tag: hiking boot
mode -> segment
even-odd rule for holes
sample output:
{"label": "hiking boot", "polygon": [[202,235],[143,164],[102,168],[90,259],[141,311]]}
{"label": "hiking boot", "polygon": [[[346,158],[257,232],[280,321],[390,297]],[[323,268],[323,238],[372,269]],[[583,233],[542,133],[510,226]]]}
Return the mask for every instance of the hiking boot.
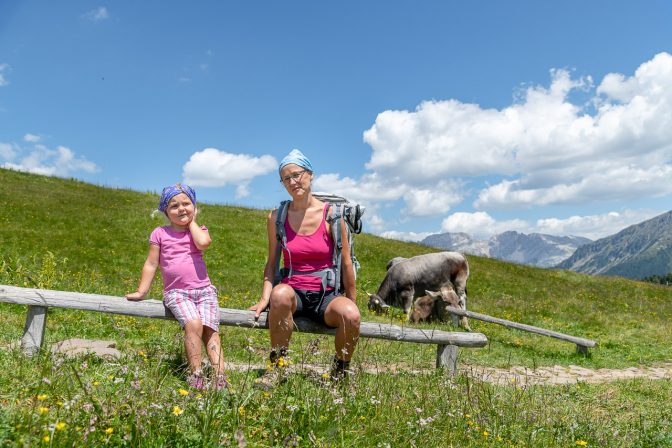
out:
{"label": "hiking boot", "polygon": [[287,349],[281,349],[278,351],[272,350],[269,357],[269,362],[265,371],[259,378],[255,379],[254,386],[256,388],[264,390],[269,390],[281,383],[285,381],[288,373],[291,362],[287,356]]}
{"label": "hiking boot", "polygon": [[350,365],[350,361],[344,361],[334,357],[332,364],[331,370],[329,374],[329,379],[334,382],[338,382],[346,380],[350,376],[351,372],[349,369]]}
{"label": "hiking boot", "polygon": [[199,390],[203,390],[205,387],[205,382],[201,371],[200,370],[190,374],[186,379],[187,383],[191,388]]}

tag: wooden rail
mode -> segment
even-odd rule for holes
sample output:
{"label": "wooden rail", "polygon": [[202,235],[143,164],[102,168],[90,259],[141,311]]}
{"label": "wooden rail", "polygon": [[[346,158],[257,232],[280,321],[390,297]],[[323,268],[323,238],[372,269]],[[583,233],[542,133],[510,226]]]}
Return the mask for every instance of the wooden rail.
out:
{"label": "wooden rail", "polygon": [[[0,302],[28,305],[28,312],[21,343],[22,349],[29,357],[39,350],[43,342],[48,308],[53,307],[82,310],[149,318],[167,319],[174,320],[172,313],[159,300],[146,300],[138,302],[131,302],[122,297],[28,288],[0,285]],[[360,329],[360,337],[437,345],[437,353],[436,364],[437,368],[447,368],[451,373],[455,373],[457,368],[458,347],[476,348],[485,346],[488,342],[486,336],[480,333],[450,332],[438,330],[428,330],[362,321]],[[220,308],[220,324],[227,326],[264,329],[268,327],[266,320],[268,314],[263,312],[258,321],[254,320],[254,311]],[[299,332],[335,335],[335,329],[326,327],[304,318],[295,318],[295,326]]]}
{"label": "wooden rail", "polygon": [[555,338],[576,344],[576,352],[582,354],[588,354],[588,349],[596,346],[597,342],[592,340],[569,335],[562,333],[533,326],[519,323],[482,314],[451,307],[447,307],[447,311],[458,316],[466,317],[497,324],[516,329]]}

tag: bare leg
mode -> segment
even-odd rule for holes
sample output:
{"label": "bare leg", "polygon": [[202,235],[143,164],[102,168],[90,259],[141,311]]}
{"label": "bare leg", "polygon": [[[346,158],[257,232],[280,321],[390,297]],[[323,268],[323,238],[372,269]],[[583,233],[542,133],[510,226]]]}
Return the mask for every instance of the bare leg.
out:
{"label": "bare leg", "polygon": [[184,326],[185,336],[184,342],[186,354],[190,369],[192,373],[200,370],[201,366],[201,348],[203,333],[203,327],[201,319],[188,321]]}
{"label": "bare leg", "polygon": [[224,374],[225,370],[223,353],[222,355],[220,336],[219,333],[207,326],[203,326],[203,335],[202,340],[205,345],[208,356],[212,365],[215,370],[215,375]]}
{"label": "bare leg", "polygon": [[270,334],[271,348],[274,349],[287,348],[292,334],[294,322],[292,315],[296,308],[297,304],[294,289],[287,285],[281,284],[273,288],[270,299],[270,308],[268,318],[268,322]]}
{"label": "bare leg", "polygon": [[325,321],[328,326],[332,327],[336,327],[335,345],[337,358],[343,361],[350,361],[355,349],[359,336],[361,319],[359,310],[354,302],[343,296],[339,296],[332,301],[327,307],[325,314]]}

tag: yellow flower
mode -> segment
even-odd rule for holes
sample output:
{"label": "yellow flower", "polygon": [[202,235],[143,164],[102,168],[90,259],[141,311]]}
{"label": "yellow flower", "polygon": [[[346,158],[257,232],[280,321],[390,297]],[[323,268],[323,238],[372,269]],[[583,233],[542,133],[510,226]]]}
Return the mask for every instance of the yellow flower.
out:
{"label": "yellow flower", "polygon": [[360,418],[359,416],[360,420],[364,421],[365,419],[366,421],[366,417],[364,416],[360,416]]}
{"label": "yellow flower", "polygon": [[39,394],[38,396],[37,394],[37,398],[39,401],[43,401],[49,396],[45,394]]}
{"label": "yellow flower", "polygon": [[99,381],[94,381],[93,384],[94,386],[98,386],[100,383]]}
{"label": "yellow flower", "polygon": [[47,407],[39,407],[38,411],[39,411],[40,414],[43,414],[49,412],[49,408]]}
{"label": "yellow flower", "polygon": [[280,367],[284,367],[289,365],[289,361],[284,358],[285,357],[279,357],[277,361],[277,366]]}
{"label": "yellow flower", "polygon": [[587,446],[588,444],[588,442],[580,439],[576,441],[575,444],[579,446]]}
{"label": "yellow flower", "polygon": [[109,435],[110,434],[112,434],[114,430],[113,429],[112,427],[108,427],[104,432]]}
{"label": "yellow flower", "polygon": [[55,428],[58,432],[59,431],[63,430],[66,426],[67,425],[63,422],[58,422],[57,424],[56,422]]}
{"label": "yellow flower", "polygon": [[189,395],[189,391],[188,391],[184,389],[178,389],[178,393],[183,396],[185,396]]}
{"label": "yellow flower", "polygon": [[178,416],[180,415],[185,411],[179,407],[180,406],[176,406],[178,405],[174,406],[172,411],[173,415]]}
{"label": "yellow flower", "polygon": [[483,433],[482,433],[485,438],[487,438],[489,435],[488,431],[483,431]]}
{"label": "yellow flower", "polygon": [[238,409],[238,413],[242,416],[246,415],[245,414],[245,407],[241,405]]}
{"label": "yellow flower", "polygon": [[47,435],[43,437],[43,441],[47,443],[50,441],[50,437]]}
{"label": "yellow flower", "polygon": [[322,376],[323,379],[328,379],[330,378],[330,374],[328,373],[323,373]]}

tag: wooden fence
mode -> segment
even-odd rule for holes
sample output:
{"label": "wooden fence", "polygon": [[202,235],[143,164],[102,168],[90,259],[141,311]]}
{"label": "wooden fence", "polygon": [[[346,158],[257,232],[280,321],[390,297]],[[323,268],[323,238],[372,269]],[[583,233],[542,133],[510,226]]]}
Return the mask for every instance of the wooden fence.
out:
{"label": "wooden fence", "polygon": [[[44,340],[48,308],[52,307],[82,310],[149,318],[168,319],[175,320],[172,314],[159,300],[146,300],[138,302],[131,302],[122,297],[39,289],[0,285],[0,302],[28,305],[27,317],[21,342],[22,351],[31,356],[39,350]],[[446,368],[452,373],[456,373],[458,358],[458,347],[476,348],[486,346],[488,341],[485,335],[480,333],[450,332],[438,330],[428,330],[371,322],[361,322],[360,337],[406,342],[437,345],[436,364],[437,368]],[[220,324],[233,327],[267,329],[266,312],[262,314],[257,322],[254,318],[254,311],[220,308]],[[304,318],[295,318],[296,329],[301,332],[320,334],[335,334],[335,329],[331,329]]]}
{"label": "wooden fence", "polygon": [[592,340],[574,336],[525,324],[515,322],[486,315],[451,307],[446,307],[449,312],[456,315],[475,319],[487,322],[493,323],[520,330],[535,333],[541,335],[555,338],[576,344],[576,352],[582,354],[588,354],[588,349],[596,346],[597,342]]}

